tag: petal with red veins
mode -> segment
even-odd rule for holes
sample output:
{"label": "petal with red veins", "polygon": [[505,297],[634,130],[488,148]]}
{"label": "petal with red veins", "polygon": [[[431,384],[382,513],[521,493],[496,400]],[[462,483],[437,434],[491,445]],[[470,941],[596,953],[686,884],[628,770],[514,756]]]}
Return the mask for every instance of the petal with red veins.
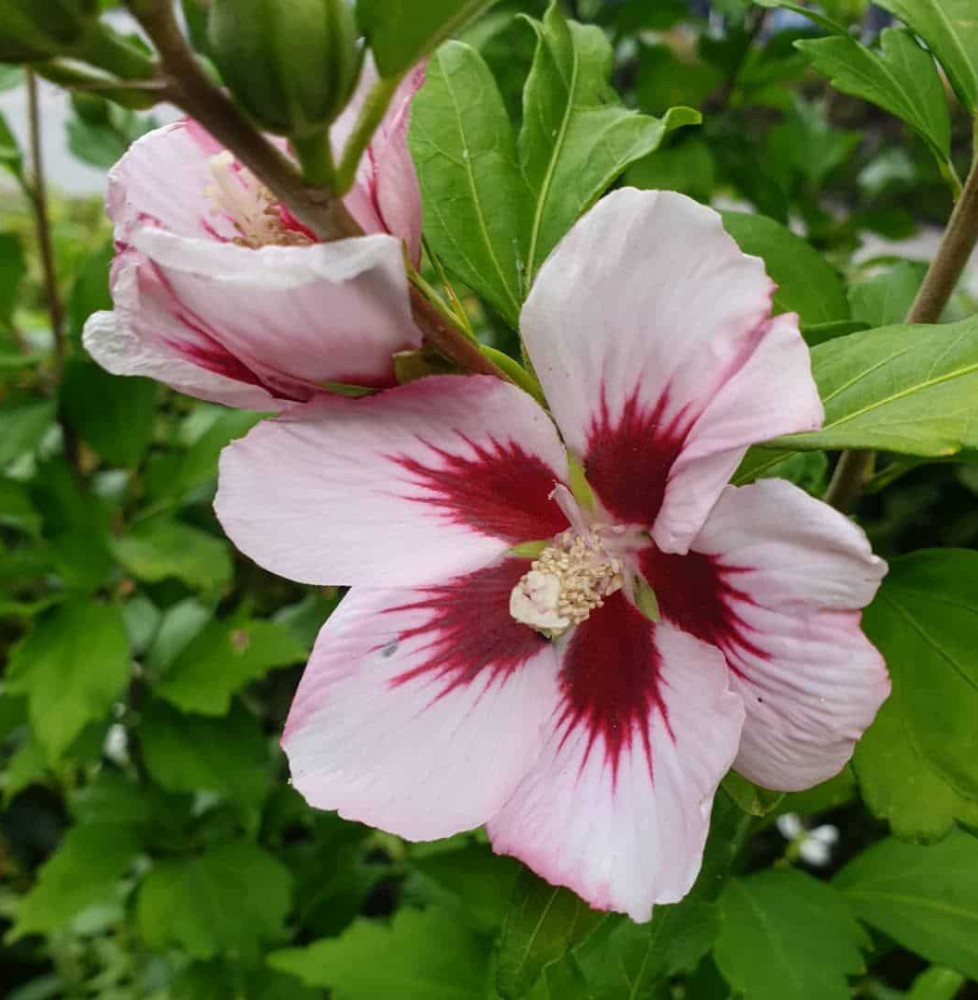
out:
{"label": "petal with red veins", "polygon": [[583,460],[588,479],[608,511],[618,520],[653,527],[659,547],[684,552],[749,443],[819,425],[822,415],[806,349],[792,317],[770,320],[773,286],[760,259],[744,255],[724,230],[719,214],[680,194],[622,189],[603,199],[570,231],[540,271],[521,316],[521,328],[529,354],[568,446]]}
{"label": "petal with red veins", "polygon": [[137,140],[109,173],[108,212],[116,226],[116,239],[126,242],[135,228],[145,225],[152,225],[184,237],[215,239],[221,242],[233,240],[238,234],[229,220],[218,213],[206,191],[214,184],[208,159],[222,150],[195,122],[181,121],[150,132]]}
{"label": "petal with red veins", "polygon": [[283,402],[256,374],[223,346],[213,331],[206,329],[199,319],[182,308],[155,267],[145,257],[130,249],[117,256],[112,273],[112,291],[115,307],[112,312],[96,312],[85,324],[83,342],[89,353],[102,367],[116,375],[137,375],[153,378],[189,395],[226,405],[262,411],[278,410]]}
{"label": "petal with red veins", "polygon": [[560,705],[552,719],[550,736],[539,760],[487,829],[495,851],[517,857],[549,882],[570,888],[596,908],[623,911],[639,922],[649,919],[654,904],[677,902],[690,889],[699,871],[715,790],[736,755],[744,714],[742,700],[729,689],[729,672],[719,651],[667,624],[654,625],[633,608],[619,592],[591,615],[563,645]]}
{"label": "petal with red veins", "polygon": [[133,250],[124,251],[116,261],[113,285],[116,314],[111,323],[100,315],[86,335],[86,346],[99,361],[116,374],[147,374],[198,396],[239,405],[237,390],[224,399],[225,383],[196,385],[185,377],[185,365],[177,365],[168,377],[167,361],[174,357],[226,378],[259,386],[275,401],[305,401],[320,392],[327,381],[379,387],[394,384],[393,353],[420,345],[420,333],[412,322],[400,243],[389,236],[376,236],[301,247],[268,247],[258,250],[206,241],[185,239],[152,228],[133,233]]}
{"label": "petal with red veins", "polygon": [[[405,241],[414,262],[420,261],[422,214],[420,188],[407,141],[412,99],[425,81],[425,64],[421,63],[407,74],[396,90],[385,115],[360,161],[354,186],[344,200],[346,207],[367,233],[389,233]],[[372,57],[368,55],[354,96],[331,129],[330,137],[335,157],[339,157],[360,116],[365,101],[379,78]]]}
{"label": "petal with red veins", "polygon": [[890,691],[884,660],[860,631],[860,610],[872,600],[887,567],[872,553],[863,532],[845,517],[785,481],[766,480],[744,488],[727,487],[686,557],[647,550],[641,558],[643,573],[656,592],[663,618],[723,650],[733,673],[732,685],[744,699],[748,715],[736,767],[747,777],[766,787],[787,791],[808,788],[836,774],[850,758],[854,747]]}
{"label": "petal with red veins", "polygon": [[450,582],[412,590],[353,589],[323,628],[296,696],[282,743],[291,763],[293,783],[311,804],[411,839],[423,840],[443,837],[481,825],[503,805],[537,757],[544,739],[544,726],[556,703],[557,658],[552,645],[508,615],[509,593],[527,567],[526,561],[511,559]]}
{"label": "petal with red veins", "polygon": [[516,387],[486,376],[433,376],[372,397],[359,399],[321,398],[281,418],[263,423],[225,450],[222,456],[216,510],[227,533],[242,551],[270,571],[302,582],[340,585],[405,586],[434,582],[487,564],[519,542],[548,538],[569,526],[550,496],[557,482],[566,479],[566,455],[551,421],[534,400]]}

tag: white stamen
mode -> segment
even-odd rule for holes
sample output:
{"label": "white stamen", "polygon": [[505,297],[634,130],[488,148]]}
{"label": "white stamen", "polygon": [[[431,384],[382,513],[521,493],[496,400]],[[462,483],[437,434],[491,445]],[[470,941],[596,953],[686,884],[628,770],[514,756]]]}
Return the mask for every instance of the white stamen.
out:
{"label": "white stamen", "polygon": [[578,534],[568,531],[559,536],[538,557],[510,594],[510,613],[514,619],[555,638],[572,626],[585,621],[594,609],[602,606],[605,598],[623,587],[622,565],[620,560],[609,555],[596,534]]}
{"label": "white stamen", "polygon": [[311,242],[305,234],[286,228],[279,205],[270,192],[251,172],[239,164],[230,152],[225,151],[210,158],[208,164],[213,181],[204,191],[214,207],[214,214],[226,215],[240,235],[233,242],[253,249],[273,245],[306,245]]}

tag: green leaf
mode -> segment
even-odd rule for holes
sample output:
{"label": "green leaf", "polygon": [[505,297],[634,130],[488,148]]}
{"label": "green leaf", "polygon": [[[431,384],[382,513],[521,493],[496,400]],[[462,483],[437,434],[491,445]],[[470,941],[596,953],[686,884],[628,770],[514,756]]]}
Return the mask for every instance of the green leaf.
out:
{"label": "green leaf", "polygon": [[924,847],[889,839],[875,845],[854,858],[836,877],[833,884],[844,893],[860,919],[888,935],[906,948],[934,962],[955,969],[973,979],[978,978],[978,838],[956,831],[939,843]]}
{"label": "green leaf", "polygon": [[403,906],[394,916],[389,926],[376,921],[359,919],[338,938],[321,940],[306,947],[280,950],[268,956],[271,968],[294,975],[309,986],[328,987],[334,1000],[375,1000],[395,997],[399,1000],[473,1000],[487,995],[486,986],[490,951],[488,941],[469,930],[450,913],[434,908],[422,912]]}
{"label": "green leaf", "polygon": [[812,495],[820,498],[824,494],[827,484],[828,459],[823,452],[793,453],[758,447],[754,447],[749,450],[730,481],[735,485],[745,485],[759,479],[770,478],[786,479]]}
{"label": "green leaf", "polygon": [[139,733],[147,770],[162,787],[176,792],[210,791],[247,804],[256,804],[264,797],[269,777],[268,748],[258,722],[244,707],[237,706],[225,717],[214,719],[182,714],[159,701],[152,701],[142,711]]}
{"label": "green leaf", "polygon": [[978,650],[974,644],[978,621],[978,551],[945,549],[917,552],[890,562],[890,571],[869,614],[872,632],[888,650],[887,661],[904,706],[903,726],[914,750],[963,796],[978,799],[978,673]]}
{"label": "green leaf", "polygon": [[16,138],[10,128],[4,116],[0,113],[0,166],[8,171],[23,185],[24,181],[23,166],[23,156]]}
{"label": "green leaf", "polygon": [[515,860],[494,854],[486,845],[469,844],[459,849],[432,853],[412,861],[412,867],[435,887],[434,896],[436,903],[453,905],[462,917],[472,921],[476,929],[496,931],[502,923],[521,867]]}
{"label": "green leaf", "polygon": [[960,99],[972,113],[978,112],[978,21],[975,17],[973,0],[873,0],[880,6],[896,15],[918,34],[935,54],[945,69]]}
{"label": "green leaf", "polygon": [[9,935],[12,940],[32,933],[48,933],[63,930],[69,921],[90,906],[113,901],[118,895],[118,880],[139,854],[139,845],[132,830],[112,823],[102,822],[75,827],[68,831],[55,853],[40,869],[36,885],[18,902],[15,924]]}
{"label": "green leaf", "polygon": [[34,452],[53,425],[55,416],[55,404],[49,400],[31,401],[20,402],[7,401],[0,410],[0,468],[4,468],[17,459]]}
{"label": "green leaf", "polygon": [[907,996],[907,1000],[954,1000],[965,983],[965,977],[955,971],[938,966],[931,966],[922,973],[915,979],[911,989]]}
{"label": "green leaf", "polygon": [[68,329],[72,340],[80,345],[80,340],[85,322],[96,311],[112,309],[113,305],[109,287],[109,271],[114,255],[113,241],[109,241],[95,248],[78,266],[67,304]]}
{"label": "green leaf", "polygon": [[117,606],[94,603],[90,600],[77,600],[65,603],[38,619],[33,630],[11,650],[7,681],[10,692],[28,696],[31,723],[45,752],[52,760],[60,757],[87,724],[105,716],[124,690],[130,675],[130,651],[122,612]]}
{"label": "green leaf", "polygon": [[152,440],[159,389],[157,382],[145,378],[113,376],[88,359],[75,359],[67,368],[61,390],[61,402],[66,418],[84,439],[108,462],[114,465],[129,466],[137,464]]}
{"label": "green leaf", "polygon": [[770,9],[786,9],[809,18],[814,23],[835,34],[847,34],[847,28],[820,11],[809,6],[787,0],[752,0],[756,5]]}
{"label": "green leaf", "polygon": [[140,934],[150,947],[160,950],[178,946],[195,958],[206,959],[221,954],[256,958],[262,944],[278,940],[284,935],[284,922],[291,906],[292,876],[280,861],[256,845],[245,842],[231,842],[211,849],[199,856],[157,861],[143,882],[138,897],[136,919]]}
{"label": "green leaf", "polygon": [[386,77],[394,77],[406,70],[427,53],[435,50],[440,43],[458,31],[491,4],[492,0],[426,0],[421,4],[408,0],[357,0],[357,18],[372,50],[380,73]]}
{"label": "green leaf", "polygon": [[140,580],[153,583],[170,578],[179,579],[192,589],[211,590],[222,588],[231,581],[232,562],[228,543],[206,532],[174,520],[155,518],[136,525],[127,534],[113,540],[112,549],[125,570]]}
{"label": "green leaf", "polygon": [[826,408],[823,430],[776,439],[770,446],[798,450],[864,448],[927,456],[948,456],[965,447],[978,446],[978,316],[952,324],[894,326],[833,340],[812,349],[813,373]]}
{"label": "green leaf", "polygon": [[270,670],[305,661],[308,651],[285,626],[266,621],[241,622],[234,619],[223,621],[213,621],[189,642],[176,657],[155,689],[159,695],[183,711],[211,715],[227,714],[233,695],[251,681],[262,677]]}
{"label": "green leaf", "polygon": [[96,168],[109,169],[119,161],[133,142],[154,128],[156,124],[152,118],[138,115],[132,111],[106,103],[104,120],[95,120],[76,113],[68,122],[67,127],[69,149],[78,159]]}
{"label": "green leaf", "polygon": [[882,31],[880,52],[869,49],[849,36],[797,41],[795,46],[810,57],[815,68],[829,78],[835,89],[866,100],[884,109],[913,128],[930,147],[940,162],[947,161],[950,151],[950,120],[943,86],[931,55],[922,48],[907,31],[892,28]]}
{"label": "green leaf", "polygon": [[771,791],[755,785],[735,771],[730,771],[723,780],[722,787],[743,812],[755,817],[761,818],[777,808],[784,796],[784,793]]}
{"label": "green leaf", "polygon": [[498,943],[496,971],[496,988],[502,1000],[517,1000],[531,989],[546,965],[560,960],[602,920],[602,914],[591,910],[579,897],[566,888],[552,886],[526,869],[522,869],[517,881]]}
{"label": "green leaf", "polygon": [[40,534],[41,522],[40,515],[34,506],[27,488],[20,483],[8,478],[0,477],[0,524],[19,530],[36,537]]}
{"label": "green leaf", "polygon": [[426,83],[413,101],[410,137],[424,201],[426,237],[437,256],[464,282],[478,293],[512,325],[516,324],[522,299],[521,233],[530,209],[526,187],[517,164],[514,135],[496,84],[484,60],[475,49],[458,41],[444,45],[429,61]]}
{"label": "green leaf", "polygon": [[671,190],[686,194],[700,201],[709,202],[716,186],[716,161],[709,145],[701,138],[695,134],[665,148],[661,148],[634,163],[627,171],[624,181],[626,185],[649,190]]}
{"label": "green leaf", "polygon": [[526,287],[530,286],[539,266],[582,213],[591,207],[629,165],[654,151],[671,129],[701,121],[700,113],[688,108],[674,108],[660,119],[625,109],[609,83],[614,58],[611,44],[600,28],[566,21],[555,1],[551,3],[542,22],[529,19],[538,35],[537,53],[524,89],[523,124],[518,143],[521,167],[534,200],[525,260]]}
{"label": "green leaf", "polygon": [[729,879],[719,900],[723,918],[714,953],[718,968],[734,990],[749,1000],[849,1000],[850,994],[846,977],[863,971],[864,965],[860,949],[870,943],[849,911],[842,896],[831,887],[794,869],[771,869],[749,876]]}
{"label": "green leaf", "polygon": [[904,720],[912,710],[906,703],[906,695],[899,668],[891,658],[895,650],[887,635],[880,631],[878,613],[869,608],[863,618],[865,631],[886,658],[894,683],[894,691],[879,711],[873,723],[858,743],[853,762],[863,800],[874,815],[888,821],[894,834],[904,839],[924,843],[940,840],[952,830],[956,822],[978,829],[978,803],[959,794],[914,747],[909,740]]}
{"label": "green leaf", "polygon": [[724,227],[745,253],[761,257],[771,278],[778,286],[773,301],[775,312],[797,312],[804,326],[849,319],[850,312],[843,284],[839,275],[811,245],[774,220],[762,215],[737,212],[722,212]]}
{"label": "green leaf", "polygon": [[21,241],[15,233],[1,232],[0,237],[0,326],[11,324],[18,301],[21,282],[26,272],[26,266]]}
{"label": "green leaf", "polygon": [[852,286],[849,291],[849,299],[854,319],[862,321],[875,328],[903,323],[908,314],[926,273],[926,265],[910,261],[901,261],[887,271]]}

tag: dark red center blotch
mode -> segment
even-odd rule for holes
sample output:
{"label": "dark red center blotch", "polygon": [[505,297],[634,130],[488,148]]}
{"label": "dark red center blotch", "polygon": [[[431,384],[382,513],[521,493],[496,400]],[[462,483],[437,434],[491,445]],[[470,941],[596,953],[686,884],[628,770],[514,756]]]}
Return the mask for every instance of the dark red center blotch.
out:
{"label": "dark red center blotch", "polygon": [[392,683],[398,685],[431,675],[444,683],[439,697],[480,677],[485,670],[490,672],[489,682],[503,681],[549,644],[540,634],[513,619],[509,612],[510,593],[529,566],[528,560],[514,558],[436,586],[424,588],[418,600],[390,609],[388,613],[419,611],[428,612],[425,622],[400,632],[397,642],[423,639],[422,652],[428,655],[422,664],[396,677]]}
{"label": "dark red center blotch", "polygon": [[666,554],[651,546],[640,555],[641,573],[656,593],[661,615],[684,631],[718,648],[725,654],[732,669],[738,669],[731,662],[730,654],[739,649],[761,658],[767,655],[753,640],[753,630],[738,611],[738,605],[754,603],[749,594],[737,586],[737,577],[742,571],[736,568],[723,566],[715,558],[699,553],[691,552],[685,555]]}
{"label": "dark red center blotch", "polygon": [[626,402],[620,415],[613,419],[603,393],[599,412],[588,431],[587,451],[584,462],[586,477],[607,510],[620,522],[652,526],[662,505],[670,471],[684,444],[692,422],[683,410],[667,420],[665,416],[669,405],[668,393],[664,393],[653,407],[642,403],[637,387]]}
{"label": "dark red center blotch", "polygon": [[430,444],[430,460],[422,461],[409,456],[395,455],[389,456],[411,475],[414,483],[426,491],[424,496],[411,498],[438,507],[450,523],[468,526],[483,534],[516,544],[527,541],[549,539],[569,527],[566,518],[550,497],[558,479],[554,471],[537,456],[529,453],[513,440],[503,443],[491,438],[488,445],[477,444],[460,433],[459,438],[465,444],[464,452],[451,452]]}
{"label": "dark red center blotch", "polygon": [[604,605],[573,631],[564,657],[561,678],[563,706],[560,722],[566,740],[578,727],[584,727],[589,735],[583,765],[598,744],[603,748],[605,760],[616,781],[622,755],[634,751],[638,745],[643,749],[651,774],[653,767],[650,730],[657,712],[668,730],[668,713],[662,696],[660,655],[655,642],[655,625],[630,603],[621,590],[606,599]]}

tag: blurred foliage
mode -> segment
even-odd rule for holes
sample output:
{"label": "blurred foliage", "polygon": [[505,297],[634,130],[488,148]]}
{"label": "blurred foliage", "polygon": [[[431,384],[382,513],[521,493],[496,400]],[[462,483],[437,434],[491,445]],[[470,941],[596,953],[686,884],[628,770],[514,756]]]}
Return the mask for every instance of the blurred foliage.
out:
{"label": "blurred foliage", "polygon": [[[900,560],[865,625],[889,657],[897,691],[860,747],[852,769],[812,791],[776,797],[732,778],[718,797],[704,871],[691,895],[644,926],[598,913],[493,854],[481,832],[415,846],[308,808],[290,786],[277,740],[306,655],[340,593],[294,585],[265,573],[233,551],[211,513],[219,451],[260,419],[101,372],[79,348],[84,319],[107,306],[111,232],[98,199],[52,198],[51,227],[67,347],[63,370],[55,346],[24,158],[1,116],[0,123],[0,453],[0,644],[0,983],[8,1000],[99,997],[108,1000],[480,1000],[626,1000],[830,1000],[849,997],[920,1000],[978,995],[963,979],[978,976],[978,763],[974,626],[978,619],[978,477],[973,440],[952,461],[883,454],[860,512],[877,551]],[[591,25],[590,90],[567,111],[586,123],[627,121],[635,142],[614,161],[632,186],[678,190],[723,209],[728,229],[748,252],[763,256],[780,286],[775,308],[799,313],[807,341],[828,357],[842,335],[901,322],[922,278],[922,264],[897,243],[945,224],[957,175],[966,172],[972,122],[951,91],[972,99],[967,63],[955,62],[949,83],[909,34],[895,31],[874,47],[882,13],[861,0],[826,0],[812,20],[779,3],[577,0],[567,11]],[[524,196],[515,153],[538,36],[524,15],[543,19],[543,2],[500,0],[442,52],[420,106],[414,149],[422,165],[432,149],[452,148],[471,121],[454,122],[439,111],[449,70],[473,74],[486,97],[479,110],[513,151],[502,183]],[[74,99],[68,130],[71,151],[87,164],[107,168],[153,120],[90,96]],[[484,342],[515,355],[519,345],[504,320],[518,309],[525,258],[515,253],[506,280],[483,288],[484,268],[456,275],[474,325]],[[530,183],[533,204],[544,236],[529,258],[538,262],[595,193],[578,148],[563,157],[524,131],[523,176],[538,177],[540,159],[554,155],[574,205],[548,217],[545,191]],[[752,453],[738,478],[781,474],[820,495],[830,463],[818,439],[809,454]],[[827,865],[813,866],[774,822],[786,813],[839,828],[839,843]],[[887,89],[890,66],[906,60],[920,92],[908,99]],[[703,125],[672,130],[663,123],[677,105],[699,110]],[[966,319],[978,303],[960,289],[944,319]],[[396,66],[397,35],[380,17],[374,28]],[[543,39],[563,59],[569,40],[549,21]],[[201,0],[183,3],[201,46]],[[430,194],[444,180],[439,163],[421,170]],[[527,98],[536,114],[557,99],[538,90]],[[20,71],[0,68],[0,89],[20,83]],[[434,30],[425,19],[412,26],[420,45]],[[428,229],[434,253],[453,236]],[[939,580],[954,600],[931,599]],[[607,99],[605,71],[620,98]],[[887,0],[898,14],[912,0]]]}

